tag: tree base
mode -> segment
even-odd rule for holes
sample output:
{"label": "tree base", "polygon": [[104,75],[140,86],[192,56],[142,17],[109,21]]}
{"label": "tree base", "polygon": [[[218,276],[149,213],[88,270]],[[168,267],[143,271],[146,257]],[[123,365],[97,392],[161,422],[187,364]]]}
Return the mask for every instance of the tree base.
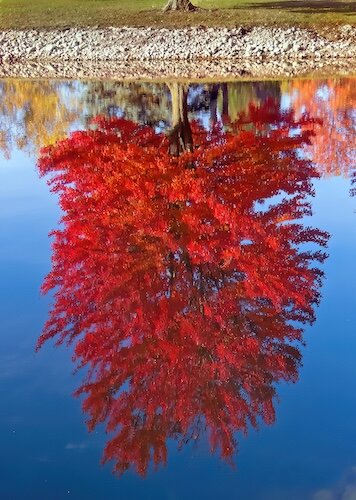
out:
{"label": "tree base", "polygon": [[163,11],[167,12],[168,11],[177,11],[192,12],[198,10],[198,8],[191,3],[190,0],[169,0],[165,7],[164,6]]}

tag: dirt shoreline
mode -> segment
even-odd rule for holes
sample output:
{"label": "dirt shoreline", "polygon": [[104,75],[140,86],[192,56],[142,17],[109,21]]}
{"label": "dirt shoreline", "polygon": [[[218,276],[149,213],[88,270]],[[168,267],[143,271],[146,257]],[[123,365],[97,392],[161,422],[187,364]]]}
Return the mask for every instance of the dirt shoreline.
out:
{"label": "dirt shoreline", "polygon": [[156,28],[74,28],[51,30],[14,30],[0,31],[0,77],[47,78],[80,78],[161,79],[248,78],[291,77],[311,74],[324,75],[348,75],[356,73],[356,27],[344,25],[323,33],[307,28],[256,27],[249,29],[240,27],[232,28],[213,28],[195,27],[180,29]]}

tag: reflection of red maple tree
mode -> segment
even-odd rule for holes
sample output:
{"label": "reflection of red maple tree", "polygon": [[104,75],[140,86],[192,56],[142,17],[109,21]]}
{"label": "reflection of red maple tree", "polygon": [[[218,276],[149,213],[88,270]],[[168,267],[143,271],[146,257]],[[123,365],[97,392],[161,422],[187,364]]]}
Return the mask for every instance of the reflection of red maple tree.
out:
{"label": "reflection of red maple tree", "polygon": [[[295,221],[310,211],[305,199],[312,192],[311,181],[316,175],[312,165],[298,154],[298,148],[309,139],[310,133],[290,134],[290,129],[298,129],[303,123],[295,123],[292,113],[283,115],[268,102],[263,108],[249,110],[255,132],[241,130],[235,135],[216,129],[210,134],[194,123],[192,129],[195,149],[175,157],[169,154],[169,139],[147,128],[122,120],[97,120],[97,130],[72,133],[70,138],[44,150],[39,165],[42,174],[51,174],[52,189],[59,193],[61,206],[64,211],[63,228],[54,232],[53,268],[43,287],[45,292],[55,288],[54,304],[38,346],[49,338],[57,337],[59,343],[74,342],[77,363],[90,369],[78,394],[85,394],[84,408],[88,415],[90,429],[103,420],[113,435],[105,450],[104,460],[114,460],[116,472],[122,472],[131,466],[144,475],[151,459],[157,464],[166,460],[168,438],[173,438],[182,443],[196,439],[207,429],[212,449],[219,449],[223,457],[230,458],[236,447],[234,430],[246,431],[249,424],[256,425],[259,418],[270,424],[274,421],[274,383],[280,380],[296,380],[300,354],[293,341],[302,341],[302,329],[296,325],[313,320],[313,306],[318,300],[321,274],[314,262],[325,257],[321,252],[299,247],[305,243],[326,244],[326,234]],[[267,203],[273,195],[280,195],[277,202]]]}

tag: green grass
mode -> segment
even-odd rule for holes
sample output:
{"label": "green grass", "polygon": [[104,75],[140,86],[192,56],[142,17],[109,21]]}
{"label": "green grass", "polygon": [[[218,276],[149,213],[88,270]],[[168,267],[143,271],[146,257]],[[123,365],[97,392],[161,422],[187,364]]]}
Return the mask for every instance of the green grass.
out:
{"label": "green grass", "polygon": [[262,24],[277,25],[328,26],[341,23],[356,24],[356,11],[355,2],[350,0],[198,0],[192,1],[198,6],[204,9],[193,13],[163,13],[161,9],[165,2],[161,0],[0,0],[0,29],[15,28],[48,28],[68,26],[121,26],[125,25],[138,26],[150,25],[155,26],[179,26],[202,25],[209,26],[258,25]]}

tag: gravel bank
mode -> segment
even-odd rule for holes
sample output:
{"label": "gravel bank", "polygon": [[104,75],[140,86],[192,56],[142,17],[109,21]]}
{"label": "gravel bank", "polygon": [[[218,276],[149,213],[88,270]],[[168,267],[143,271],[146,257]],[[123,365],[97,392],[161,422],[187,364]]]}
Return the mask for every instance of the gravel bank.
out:
{"label": "gravel bank", "polygon": [[141,62],[103,61],[48,62],[40,61],[19,61],[0,64],[0,77],[9,78],[86,79],[101,79],[157,81],[178,80],[194,81],[214,79],[224,80],[243,79],[262,79],[306,76],[311,74],[322,77],[333,76],[343,76],[355,74],[356,60],[351,61],[347,59],[330,62],[308,60],[292,61],[265,61],[261,62],[255,61],[227,60],[182,61],[145,61]]}
{"label": "gravel bank", "polygon": [[11,30],[0,32],[0,76],[23,76],[46,77],[50,75],[61,77],[158,77],[205,77],[218,70],[220,76],[274,76],[291,75],[329,69],[343,73],[354,72],[356,67],[356,27],[345,25],[320,34],[310,29],[292,28],[257,27],[249,29],[238,27],[234,29],[194,27],[183,29],[149,28],[71,28],[46,31],[30,30],[19,31]]}

